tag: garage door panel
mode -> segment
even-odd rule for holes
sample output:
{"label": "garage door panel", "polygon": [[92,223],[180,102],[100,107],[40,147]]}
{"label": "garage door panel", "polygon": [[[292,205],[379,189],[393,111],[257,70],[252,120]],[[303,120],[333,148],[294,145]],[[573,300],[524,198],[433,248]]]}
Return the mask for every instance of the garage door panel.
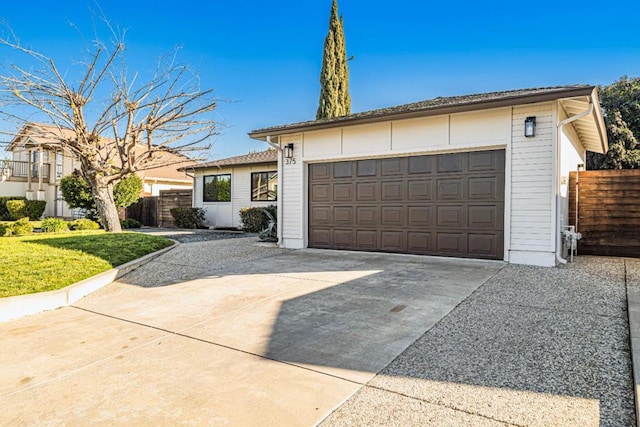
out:
{"label": "garage door panel", "polygon": [[436,201],[463,200],[463,192],[464,178],[451,178],[447,179],[437,179],[437,186]]}
{"label": "garage door panel", "polygon": [[381,245],[380,250],[387,252],[406,252],[406,248],[404,240],[404,232],[400,231],[395,231],[383,230],[380,234]]}
{"label": "garage door panel", "polygon": [[354,195],[354,185],[351,183],[337,183],[333,185],[333,202],[352,202]]}
{"label": "garage door panel", "polygon": [[353,174],[353,162],[337,162],[333,164],[333,178],[352,178]]}
{"label": "garage door panel", "polygon": [[310,210],[310,221],[315,224],[319,226],[328,226],[333,223],[332,214],[332,206],[313,206]]}
{"label": "garage door panel", "polygon": [[356,230],[356,250],[364,250],[373,251],[378,249],[378,232],[373,230]]}
{"label": "garage door panel", "polygon": [[315,184],[311,185],[310,192],[310,200],[315,203],[324,203],[332,201],[331,196],[331,185],[327,183],[328,184]]}
{"label": "garage door panel", "polygon": [[335,248],[348,249],[353,249],[353,237],[354,231],[350,229],[334,229],[333,234],[333,245]]}
{"label": "garage door panel", "polygon": [[432,237],[434,233],[429,232],[425,232],[409,231],[407,236],[408,244],[408,252],[418,254],[432,254],[436,253],[435,247],[435,243],[433,237]]}
{"label": "garage door panel", "polygon": [[381,206],[381,224],[384,226],[390,226],[401,227],[405,226],[405,208],[402,206]]}
{"label": "garage door panel", "polygon": [[403,192],[403,188],[406,184],[402,181],[383,181],[381,184],[381,201],[401,201],[405,198]]}
{"label": "garage door panel", "polygon": [[381,174],[383,176],[387,176],[402,175],[406,169],[406,158],[393,158],[389,159],[382,159],[381,162],[382,167]]}
{"label": "garage door panel", "polygon": [[437,232],[436,248],[436,252],[453,256],[465,256],[467,253],[466,235],[464,233],[442,232]]}
{"label": "garage door panel", "polygon": [[468,216],[467,214],[468,220],[467,227],[471,229],[483,229],[498,230],[503,228],[503,221],[504,223],[502,204],[498,204],[494,205],[471,205],[467,207]]}
{"label": "garage door panel", "polygon": [[497,169],[498,160],[495,151],[484,151],[482,152],[473,152],[469,153],[469,171],[475,172],[476,171],[496,171]]}
{"label": "garage door panel", "polygon": [[360,182],[356,184],[356,202],[374,202],[378,200],[377,194],[378,192],[378,186],[376,182]]}
{"label": "garage door panel", "polygon": [[361,177],[376,176],[377,174],[377,163],[375,159],[369,160],[362,160],[357,162],[357,177]]}
{"label": "garage door panel", "polygon": [[432,200],[432,179],[422,179],[420,180],[415,179],[408,181],[407,185],[408,195],[408,200],[420,200],[427,201]]}
{"label": "garage door panel", "polygon": [[441,228],[463,228],[466,226],[465,215],[465,206],[461,205],[438,205],[436,208],[436,227]]}
{"label": "garage door panel", "polygon": [[457,153],[453,154],[445,154],[436,156],[437,166],[437,173],[443,173],[462,172],[463,164],[463,153]]}
{"label": "garage door panel", "polygon": [[374,206],[357,206],[356,209],[356,221],[359,226],[378,226],[378,207]]}
{"label": "garage door panel", "polygon": [[331,230],[328,228],[317,228],[317,227],[310,231],[309,238],[310,242],[309,243],[310,246],[318,248],[332,248],[331,235]]}
{"label": "garage door panel", "polygon": [[411,228],[430,228],[435,225],[434,212],[434,206],[408,206],[408,226]]}
{"label": "garage door panel", "polygon": [[432,164],[435,156],[415,156],[409,158],[409,167],[408,174],[430,174],[432,170]]}
{"label": "garage door panel", "polygon": [[490,234],[474,233],[468,233],[468,247],[469,256],[480,258],[494,258],[496,253],[503,253],[503,233]]}
{"label": "garage door panel", "polygon": [[333,213],[334,223],[337,226],[355,226],[353,207],[347,206],[341,206],[337,207],[334,207]]}
{"label": "garage door panel", "polygon": [[494,176],[489,177],[468,177],[468,198],[472,200],[499,200],[500,196],[498,192],[500,185],[498,177]]}
{"label": "garage door panel", "polygon": [[495,259],[502,259],[504,255],[504,150],[380,159],[369,159],[309,165],[309,247],[378,251]]}
{"label": "garage door panel", "polygon": [[313,180],[317,180],[330,179],[331,164],[327,163],[320,164],[312,164],[309,166],[310,170],[310,178]]}

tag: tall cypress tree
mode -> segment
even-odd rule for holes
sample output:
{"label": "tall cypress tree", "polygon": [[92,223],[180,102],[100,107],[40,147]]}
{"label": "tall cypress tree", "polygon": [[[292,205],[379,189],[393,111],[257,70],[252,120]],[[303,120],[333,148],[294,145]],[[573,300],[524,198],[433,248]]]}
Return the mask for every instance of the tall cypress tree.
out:
{"label": "tall cypress tree", "polygon": [[329,28],[327,36],[325,39],[322,68],[320,76],[321,87],[319,104],[315,119],[331,118],[348,115],[350,114],[351,103],[348,85],[349,81],[349,71],[348,71],[343,19],[338,17],[338,9],[337,0],[333,0],[329,22]]}

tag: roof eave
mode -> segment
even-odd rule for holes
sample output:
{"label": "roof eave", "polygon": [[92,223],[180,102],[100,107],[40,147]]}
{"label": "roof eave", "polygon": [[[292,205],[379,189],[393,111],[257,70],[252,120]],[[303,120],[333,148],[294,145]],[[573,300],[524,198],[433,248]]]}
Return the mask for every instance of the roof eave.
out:
{"label": "roof eave", "polygon": [[238,167],[257,165],[265,164],[277,164],[277,160],[271,160],[267,161],[258,161],[252,162],[231,164],[221,165],[212,164],[194,165],[187,167],[177,169],[179,170],[188,170],[211,169],[218,169]]}
{"label": "roof eave", "polygon": [[271,137],[302,132],[306,131],[327,129],[345,125],[354,125],[413,118],[473,111],[517,105],[551,101],[578,96],[590,95],[596,90],[595,86],[588,86],[547,93],[528,95],[519,95],[493,100],[484,100],[468,102],[451,106],[442,106],[395,113],[382,113],[364,117],[353,117],[347,116],[326,122],[307,122],[295,125],[259,129],[248,134],[251,139],[266,140],[267,135]]}

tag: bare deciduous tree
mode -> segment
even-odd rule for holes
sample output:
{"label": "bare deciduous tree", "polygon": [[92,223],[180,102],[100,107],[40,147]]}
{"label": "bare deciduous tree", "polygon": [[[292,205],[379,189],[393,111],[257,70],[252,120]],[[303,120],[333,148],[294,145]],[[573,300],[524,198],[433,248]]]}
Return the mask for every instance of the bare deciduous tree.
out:
{"label": "bare deciduous tree", "polygon": [[[19,129],[14,136],[27,132],[52,141],[51,145],[71,153],[79,159],[82,174],[91,187],[101,221],[107,231],[120,232],[121,228],[113,196],[113,186],[119,180],[135,172],[193,160],[179,154],[204,149],[199,145],[218,132],[217,122],[208,115],[217,106],[211,90],[201,90],[197,77],[187,66],[177,63],[175,54],[159,59],[156,71],[142,82],[138,73],[130,73],[126,67],[124,37],[109,28],[116,41],[111,43],[95,42],[90,46],[85,60],[74,65],[76,79],[59,69],[54,59],[24,46],[9,32],[9,37],[0,37],[0,46],[12,49],[23,57],[26,63],[36,63],[36,69],[20,65],[18,61],[5,65],[0,73],[0,114],[20,123]],[[44,126],[31,124],[32,113],[38,113],[49,122]]]}

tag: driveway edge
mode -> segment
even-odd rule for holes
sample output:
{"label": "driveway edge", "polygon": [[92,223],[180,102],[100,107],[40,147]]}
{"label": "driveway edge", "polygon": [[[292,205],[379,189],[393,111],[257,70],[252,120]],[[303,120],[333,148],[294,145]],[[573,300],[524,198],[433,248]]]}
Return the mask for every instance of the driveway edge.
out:
{"label": "driveway edge", "polygon": [[640,391],[640,292],[631,290],[632,285],[629,281],[627,274],[627,266],[625,260],[625,281],[627,297],[627,307],[629,327],[629,335],[631,350],[631,357],[635,400],[636,426],[640,427],[640,409],[639,405]]}
{"label": "driveway edge", "polygon": [[168,239],[175,243],[171,246],[167,247],[93,276],[58,290],[0,298],[0,322],[4,322],[17,319],[25,316],[59,308],[70,305],[130,272],[180,245],[178,241]]}

